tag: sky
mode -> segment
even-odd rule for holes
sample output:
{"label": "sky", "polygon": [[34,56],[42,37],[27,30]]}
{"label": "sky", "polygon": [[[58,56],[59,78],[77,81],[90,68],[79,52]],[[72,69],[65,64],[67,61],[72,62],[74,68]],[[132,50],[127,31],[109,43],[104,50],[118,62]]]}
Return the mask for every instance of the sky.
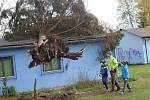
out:
{"label": "sky", "polygon": [[97,18],[101,21],[103,21],[109,24],[111,27],[116,28],[118,16],[117,18],[117,0],[85,0],[85,5],[88,11],[92,13],[96,16],[97,16]]}

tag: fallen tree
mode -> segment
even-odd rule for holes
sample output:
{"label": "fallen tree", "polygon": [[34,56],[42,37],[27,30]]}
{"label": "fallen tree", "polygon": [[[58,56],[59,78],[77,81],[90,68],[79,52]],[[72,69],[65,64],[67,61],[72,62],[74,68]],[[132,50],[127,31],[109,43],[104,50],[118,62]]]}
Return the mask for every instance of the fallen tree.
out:
{"label": "fallen tree", "polygon": [[31,55],[33,60],[32,61],[29,65],[29,68],[33,67],[40,64],[48,62],[51,62],[51,59],[55,58],[59,59],[64,58],[68,58],[74,60],[78,60],[78,58],[82,56],[83,50],[84,52],[85,46],[84,48],[80,48],[82,49],[78,52],[70,52],[69,49],[68,43],[63,42],[62,39],[59,39],[55,37],[56,38],[52,37],[47,37],[44,39],[43,40],[40,45],[36,44],[35,45],[31,50],[28,50],[28,54]]}

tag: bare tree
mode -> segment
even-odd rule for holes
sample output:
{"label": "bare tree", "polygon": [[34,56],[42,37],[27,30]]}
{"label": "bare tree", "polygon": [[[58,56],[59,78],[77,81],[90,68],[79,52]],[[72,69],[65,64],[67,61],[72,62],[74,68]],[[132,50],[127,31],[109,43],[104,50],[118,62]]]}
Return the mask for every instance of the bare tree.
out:
{"label": "bare tree", "polygon": [[13,7],[12,9],[10,5],[8,9],[7,7],[7,3],[9,6],[9,2],[6,0],[1,0],[0,3],[1,7],[0,5],[0,34],[3,35],[3,33],[11,31],[9,29],[9,21],[12,15],[12,11]]}
{"label": "bare tree", "polygon": [[138,5],[137,5],[139,10],[138,15],[138,17],[139,27],[143,27],[148,26],[150,25],[150,1],[148,0],[136,0],[136,1]]}
{"label": "bare tree", "polygon": [[137,14],[138,8],[137,10],[136,4],[134,0],[118,0],[118,8],[117,9],[119,13],[119,21],[120,19],[119,26],[121,26],[123,28],[128,28],[132,27],[133,28],[137,26]]}
{"label": "bare tree", "polygon": [[[0,2],[0,16],[1,16],[2,8],[3,8],[4,0],[3,0],[1,1]],[[2,27],[0,27],[0,38],[2,34],[1,30],[2,32]],[[2,18],[0,17],[0,26],[2,25],[2,21],[1,23]]]}

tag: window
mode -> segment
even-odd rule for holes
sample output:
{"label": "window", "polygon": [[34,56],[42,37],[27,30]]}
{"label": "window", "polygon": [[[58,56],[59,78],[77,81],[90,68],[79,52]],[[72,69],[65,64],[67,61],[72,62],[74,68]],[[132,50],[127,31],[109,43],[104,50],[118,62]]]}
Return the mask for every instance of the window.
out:
{"label": "window", "polygon": [[0,77],[9,76],[14,76],[14,72],[13,63],[12,57],[0,57]]}
{"label": "window", "polygon": [[61,69],[60,64],[60,59],[54,58],[51,60],[52,61],[43,65],[43,70],[44,72],[49,71],[60,70]]}

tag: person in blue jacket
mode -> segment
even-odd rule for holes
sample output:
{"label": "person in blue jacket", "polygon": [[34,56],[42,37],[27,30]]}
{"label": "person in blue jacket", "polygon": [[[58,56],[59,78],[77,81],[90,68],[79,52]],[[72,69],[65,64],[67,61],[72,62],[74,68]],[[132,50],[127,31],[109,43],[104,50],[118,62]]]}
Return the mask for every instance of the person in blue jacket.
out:
{"label": "person in blue jacket", "polygon": [[126,87],[128,88],[129,92],[131,92],[131,88],[129,82],[129,77],[128,64],[127,62],[121,62],[121,66],[122,76],[124,82],[124,86],[122,90],[121,89],[121,94],[124,94]]}
{"label": "person in blue jacket", "polygon": [[100,72],[100,76],[102,76],[102,81],[106,89],[106,91],[109,91],[107,83],[108,78],[107,67],[105,63],[105,61],[101,61],[100,64],[101,65]]}

